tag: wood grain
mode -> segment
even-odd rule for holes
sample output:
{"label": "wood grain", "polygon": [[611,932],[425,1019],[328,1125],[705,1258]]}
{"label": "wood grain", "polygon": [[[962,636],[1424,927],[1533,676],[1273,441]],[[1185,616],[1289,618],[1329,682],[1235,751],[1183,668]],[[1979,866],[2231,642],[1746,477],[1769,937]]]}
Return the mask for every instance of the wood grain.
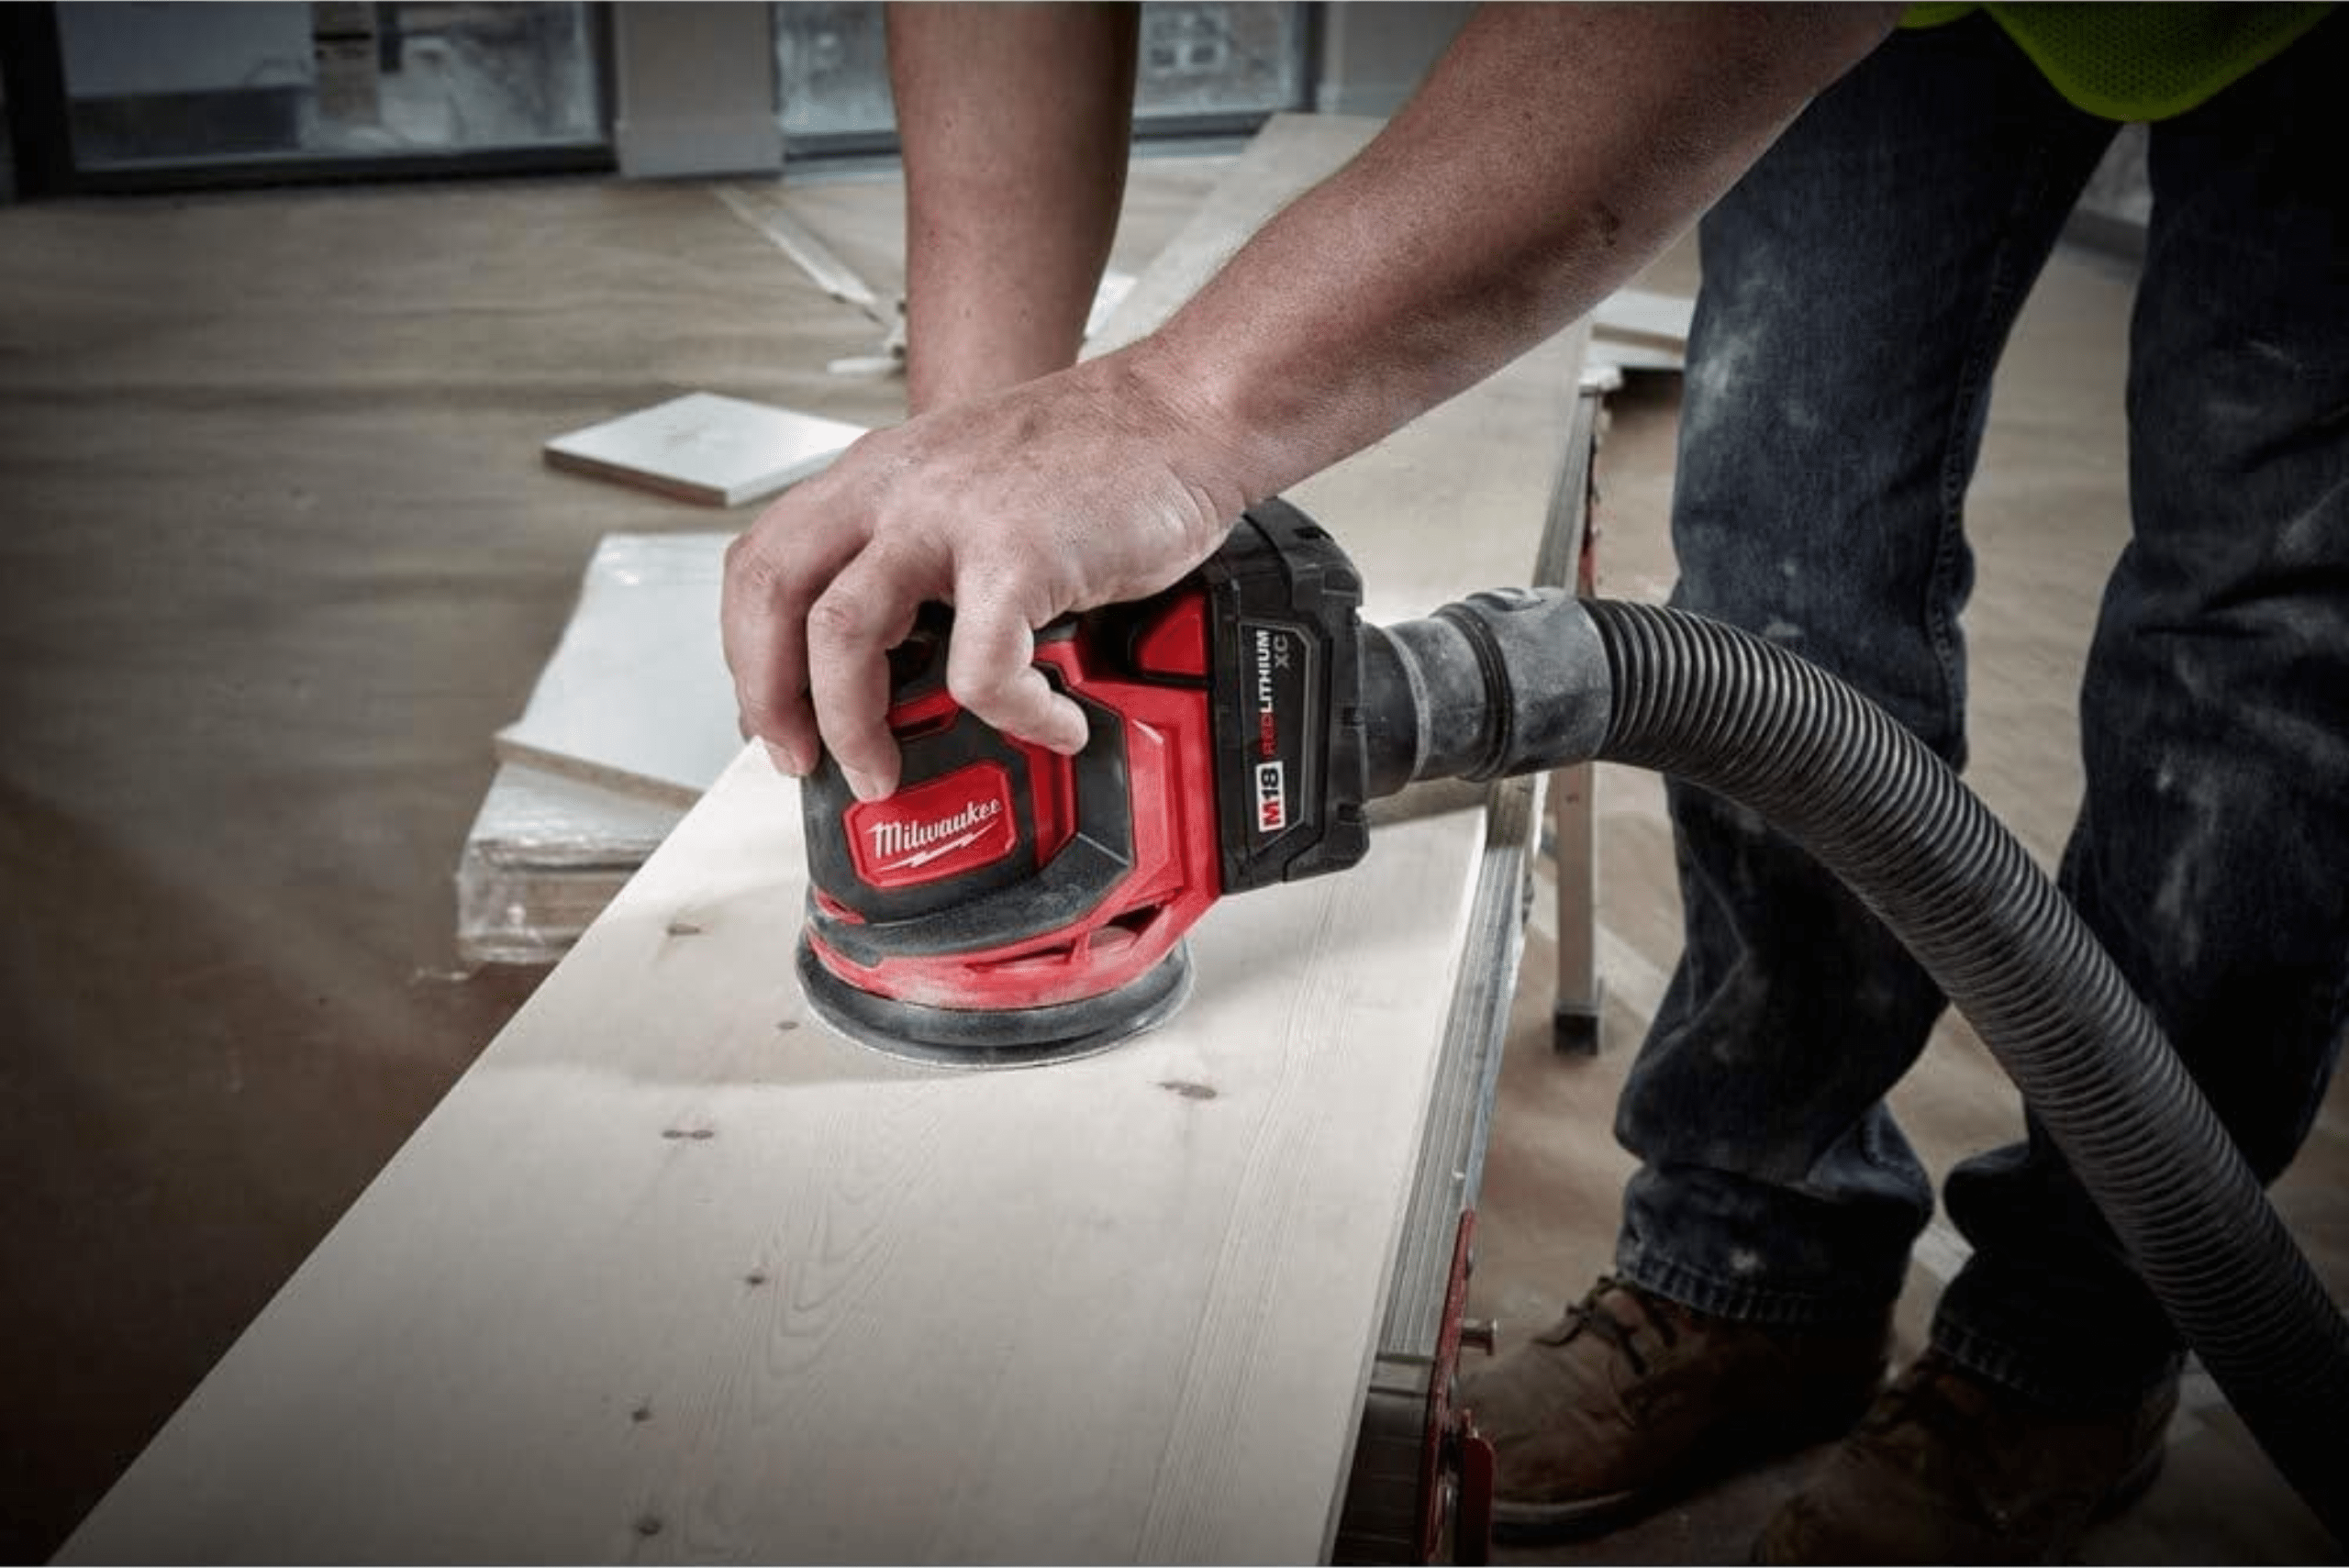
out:
{"label": "wood grain", "polygon": [[1441,938],[1464,901],[1472,817],[1406,822],[1381,839],[1375,884],[1328,879],[1233,902],[1197,935],[1199,989],[1177,1024],[1114,1053],[1040,1072],[981,1074],[914,1070],[836,1039],[807,1016],[787,963],[803,887],[795,795],[748,754],[648,865],[175,1418],[70,1546],[69,1559],[606,1559],[640,1555],[829,1560],[1288,1560],[1319,1554],[1430,1056],[1450,976]]}

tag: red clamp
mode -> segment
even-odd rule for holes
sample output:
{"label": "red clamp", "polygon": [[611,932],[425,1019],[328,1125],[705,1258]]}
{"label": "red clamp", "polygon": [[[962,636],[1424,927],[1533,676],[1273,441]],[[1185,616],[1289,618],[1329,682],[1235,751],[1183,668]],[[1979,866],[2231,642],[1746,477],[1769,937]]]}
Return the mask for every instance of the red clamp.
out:
{"label": "red clamp", "polygon": [[1464,1322],[1467,1278],[1472,1262],[1475,1213],[1471,1208],[1461,1215],[1430,1377],[1421,1457],[1419,1561],[1434,1562],[1448,1532],[1455,1562],[1481,1564],[1489,1561],[1495,1477],[1495,1454],[1491,1443],[1475,1429],[1473,1412],[1453,1403],[1459,1360],[1464,1340],[1489,1353],[1495,1349],[1492,1325]]}

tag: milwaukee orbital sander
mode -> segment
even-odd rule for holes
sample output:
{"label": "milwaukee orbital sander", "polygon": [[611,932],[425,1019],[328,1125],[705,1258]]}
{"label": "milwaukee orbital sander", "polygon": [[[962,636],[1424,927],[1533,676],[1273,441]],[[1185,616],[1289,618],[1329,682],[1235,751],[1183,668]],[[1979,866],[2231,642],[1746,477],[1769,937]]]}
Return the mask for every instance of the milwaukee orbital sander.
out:
{"label": "milwaukee orbital sander", "polygon": [[[1364,803],[1423,777],[1491,778],[1588,755],[1605,728],[1605,664],[1576,600],[1552,593],[1488,593],[1391,629],[1360,623],[1361,579],[1337,542],[1293,506],[1273,500],[1251,509],[1201,569],[1153,598],[1064,617],[1037,633],[1036,663],[1086,715],[1091,739],[1073,758],[1007,738],[960,707],[945,687],[951,612],[931,606],[891,657],[890,727],[904,757],[901,787],[886,800],[859,803],[829,757],[802,785],[811,895],[797,965],[807,996],[826,1021],[858,1041],[901,1055],[967,1066],[1019,1066],[1095,1052],[1168,1018],[1187,995],[1191,969],[1183,937],[1219,896],[1352,866],[1369,848]],[[1511,666],[1546,688],[1541,702],[1517,700]]]}

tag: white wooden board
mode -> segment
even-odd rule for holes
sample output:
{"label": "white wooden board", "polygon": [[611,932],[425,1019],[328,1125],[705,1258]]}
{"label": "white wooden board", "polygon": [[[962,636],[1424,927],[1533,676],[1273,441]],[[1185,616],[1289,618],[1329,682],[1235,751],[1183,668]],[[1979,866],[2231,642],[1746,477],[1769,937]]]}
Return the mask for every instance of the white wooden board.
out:
{"label": "white wooden board", "polygon": [[1592,358],[1628,370],[1679,372],[1685,367],[1686,345],[1693,318],[1693,299],[1626,287],[1611,294],[1591,315]]}
{"label": "white wooden board", "polygon": [[1693,319],[1694,299],[1625,287],[1609,295],[1592,313],[1592,328],[1596,336],[1641,338],[1675,346],[1685,346]]}
{"label": "white wooden board", "polygon": [[619,533],[603,538],[584,573],[576,606],[519,718],[494,738],[498,757],[563,773],[617,791],[679,807],[693,804],[730,762],[741,744],[734,692],[721,649],[718,609],[727,533],[696,532],[671,534]]}
{"label": "white wooden board", "polygon": [[1334,878],[1234,901],[1197,935],[1198,989],[1177,1026],[1101,1057],[1041,1071],[978,1074],[915,1070],[836,1039],[807,1016],[788,964],[803,893],[796,793],[751,753],[649,863],[158,1439],[68,1549],[69,1560],[1295,1561],[1320,1552],[1324,1504],[1339,1475],[1392,1218],[1450,977],[1445,942],[1469,884],[1458,819],[1406,823],[1381,840],[1375,892]]}
{"label": "white wooden board", "polygon": [[[64,1560],[1293,1562],[1325,1553],[1350,1456],[1484,834],[1481,810],[1427,811],[1384,825],[1354,872],[1226,900],[1195,931],[1196,994],[1174,1021],[1101,1057],[1028,1072],[980,1074],[914,1068],[837,1040],[808,1018],[790,965],[806,890],[796,795],[754,750],[742,754],[455,1088],[69,1542]],[[1354,554],[1386,617],[1529,573],[1576,367],[1573,343],[1553,345],[1296,494]],[[1310,164],[1249,155],[1234,181],[1312,178]]]}
{"label": "white wooden board", "polygon": [[554,467],[626,483],[706,505],[733,506],[774,494],[825,466],[865,430],[858,425],[707,393],[695,393],[551,439],[544,447],[545,460]]}

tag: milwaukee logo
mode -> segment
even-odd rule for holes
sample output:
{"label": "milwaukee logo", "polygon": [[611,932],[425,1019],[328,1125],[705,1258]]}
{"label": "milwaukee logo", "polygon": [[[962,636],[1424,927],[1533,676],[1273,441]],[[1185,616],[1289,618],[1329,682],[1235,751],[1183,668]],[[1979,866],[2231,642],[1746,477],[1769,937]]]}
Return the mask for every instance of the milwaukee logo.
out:
{"label": "milwaukee logo", "polygon": [[987,825],[1001,816],[1003,802],[997,797],[975,800],[949,817],[930,821],[896,819],[870,825],[871,853],[881,869],[918,866],[977,841]]}
{"label": "milwaukee logo", "polygon": [[903,791],[887,800],[852,806],[846,824],[858,874],[871,886],[891,890],[953,877],[994,864],[1013,851],[1018,841],[1009,776],[999,764],[982,762]]}

